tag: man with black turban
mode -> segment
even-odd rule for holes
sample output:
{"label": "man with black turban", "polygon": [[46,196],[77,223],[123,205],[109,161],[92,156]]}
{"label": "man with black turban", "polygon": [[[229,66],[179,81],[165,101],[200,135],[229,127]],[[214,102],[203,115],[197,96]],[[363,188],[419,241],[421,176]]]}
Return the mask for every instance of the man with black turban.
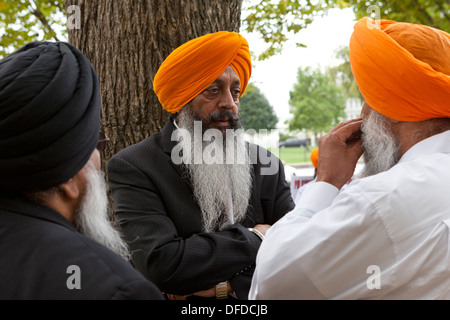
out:
{"label": "man with black turban", "polygon": [[129,254],[127,246],[108,218],[108,205],[105,182],[100,169],[99,137],[100,100],[98,79],[95,71],[85,56],[68,43],[29,43],[0,62],[0,280],[0,299],[162,299],[159,290],[132,267],[128,260]]}

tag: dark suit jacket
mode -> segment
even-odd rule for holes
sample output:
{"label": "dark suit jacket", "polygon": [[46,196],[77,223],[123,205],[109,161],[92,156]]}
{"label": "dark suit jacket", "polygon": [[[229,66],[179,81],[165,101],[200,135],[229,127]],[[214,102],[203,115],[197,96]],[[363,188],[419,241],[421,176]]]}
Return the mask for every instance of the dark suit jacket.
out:
{"label": "dark suit jacket", "polygon": [[171,151],[178,142],[170,140],[175,127],[170,119],[162,131],[137,144],[122,150],[108,162],[108,177],[113,197],[116,217],[132,249],[134,266],[164,292],[174,294],[190,294],[200,290],[210,289],[220,282],[229,280],[238,297],[242,299],[247,299],[257,253],[261,240],[246,228],[260,224],[272,224],[295,207],[286,181],[281,163],[276,175],[259,175],[262,165],[259,160],[253,167],[254,177],[249,209],[246,217],[243,222],[235,224],[220,232],[206,233],[202,232],[202,221],[200,208],[195,201],[191,184],[184,173],[181,166],[173,163],[171,159]]}
{"label": "dark suit jacket", "polygon": [[[22,197],[0,197],[0,300],[15,300],[96,299],[162,299],[163,297],[157,287],[148,281],[125,260],[105,247],[79,233],[70,222],[58,213],[43,205]],[[73,289],[72,285],[77,283],[74,279],[79,276],[81,289]],[[79,270],[70,269],[69,266],[78,266]]]}

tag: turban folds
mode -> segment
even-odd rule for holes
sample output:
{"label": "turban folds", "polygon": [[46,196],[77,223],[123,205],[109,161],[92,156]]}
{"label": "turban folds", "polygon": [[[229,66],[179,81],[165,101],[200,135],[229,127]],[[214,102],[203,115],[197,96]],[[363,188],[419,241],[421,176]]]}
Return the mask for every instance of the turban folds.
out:
{"label": "turban folds", "polygon": [[421,121],[434,118],[445,118],[450,117],[450,35],[444,31],[419,24],[403,23],[387,20],[375,21],[366,17],[356,23],[350,42],[350,60],[354,77],[362,95],[366,101],[373,109],[389,118],[400,121]]}
{"label": "turban folds", "polygon": [[175,113],[202,92],[222,74],[229,65],[233,68],[240,80],[241,88],[241,96],[244,93],[251,75],[251,58],[248,43],[244,37],[237,33],[224,31],[205,35],[187,42],[176,49],[167,57],[160,67],[154,79],[154,90],[160,102],[165,109],[171,113]]}
{"label": "turban folds", "polygon": [[88,60],[79,50],[67,43],[36,42],[27,45],[0,61],[0,191],[40,191],[56,186],[72,178],[88,161],[97,144],[99,136],[100,108],[99,86],[96,73]]}

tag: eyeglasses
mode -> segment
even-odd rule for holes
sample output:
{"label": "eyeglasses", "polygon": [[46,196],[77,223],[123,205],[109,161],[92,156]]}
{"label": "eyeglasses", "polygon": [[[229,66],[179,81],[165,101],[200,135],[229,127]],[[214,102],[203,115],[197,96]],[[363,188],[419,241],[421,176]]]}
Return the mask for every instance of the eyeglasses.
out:
{"label": "eyeglasses", "polygon": [[101,152],[104,150],[107,144],[110,139],[108,138],[104,132],[100,131],[99,136],[99,140],[96,148],[97,148],[98,151]]}

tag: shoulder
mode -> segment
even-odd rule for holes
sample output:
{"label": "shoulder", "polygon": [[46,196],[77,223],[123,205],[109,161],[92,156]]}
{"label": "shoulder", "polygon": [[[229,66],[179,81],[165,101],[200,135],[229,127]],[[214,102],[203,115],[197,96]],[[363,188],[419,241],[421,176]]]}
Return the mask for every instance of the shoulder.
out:
{"label": "shoulder", "polygon": [[[19,299],[112,299],[119,297],[138,299],[158,299],[161,295],[154,285],[147,280],[124,259],[107,248],[80,233],[73,227],[61,223],[42,212],[42,217],[11,213],[4,213],[5,218],[11,218],[5,223],[10,231],[6,232],[1,235],[0,251],[3,253],[3,257],[10,262],[6,265],[0,263],[0,286],[8,289],[0,292],[0,297]],[[17,239],[22,239],[18,244]]]}
{"label": "shoulder", "polygon": [[84,281],[84,289],[89,299],[101,297],[105,299],[157,299],[162,298],[161,293],[154,284],[149,281],[141,274],[127,261],[109,249],[98,243],[78,233],[74,233],[71,240],[73,241],[71,249],[73,255],[77,254],[77,258],[70,257],[70,259],[79,269],[81,273],[82,281]]}
{"label": "shoulder", "polygon": [[367,201],[374,203],[382,203],[385,201],[393,202],[397,198],[399,203],[403,200],[410,202],[419,199],[411,196],[415,194],[425,194],[430,190],[426,188],[427,185],[433,188],[438,186],[443,182],[442,186],[445,186],[445,177],[450,178],[449,169],[439,170],[439,163],[436,161],[425,164],[420,160],[416,161],[410,161],[400,162],[388,170],[371,176],[357,179],[350,183],[345,190],[346,192],[351,191],[359,193],[364,197],[368,197]]}
{"label": "shoulder", "polygon": [[120,256],[99,243],[87,237],[76,231],[59,228],[56,226],[47,226],[47,234],[51,236],[42,244],[41,249],[43,256],[48,255],[52,255],[58,258],[52,261],[53,267],[65,272],[65,278],[69,279],[72,270],[78,270],[80,279],[80,289],[67,292],[62,292],[70,298],[75,295],[83,299],[117,299],[122,298],[145,299],[157,299],[159,293],[155,286],[141,275],[130,263]]}
{"label": "shoulder", "polygon": [[172,133],[175,127],[170,119],[169,119],[162,130],[139,142],[123,149],[117,152],[108,162],[108,167],[113,166],[117,159],[125,161],[137,167],[147,167],[151,164],[157,163],[166,158],[165,154],[170,152],[174,142],[172,139]]}
{"label": "shoulder", "polygon": [[138,156],[142,156],[152,154],[157,150],[162,149],[161,136],[161,132],[159,132],[135,144],[129,146],[117,152],[111,159],[119,158],[126,159],[135,158]]}
{"label": "shoulder", "polygon": [[353,181],[347,188],[340,193],[336,200],[343,200],[339,203],[346,203],[365,208],[364,212],[377,217],[381,220],[391,238],[398,241],[436,224],[447,218],[446,208],[450,207],[450,200],[448,196],[448,182],[450,175],[448,168],[439,168],[439,163],[432,161],[425,164],[418,161],[410,161],[399,163],[387,171],[368,177]]}
{"label": "shoulder", "polygon": [[118,152],[110,158],[107,165],[108,173],[114,174],[116,172],[120,172],[124,170],[124,167],[134,168],[143,171],[150,168],[164,159],[165,155],[162,145],[161,137],[161,133],[157,133],[136,144],[126,147]]}

